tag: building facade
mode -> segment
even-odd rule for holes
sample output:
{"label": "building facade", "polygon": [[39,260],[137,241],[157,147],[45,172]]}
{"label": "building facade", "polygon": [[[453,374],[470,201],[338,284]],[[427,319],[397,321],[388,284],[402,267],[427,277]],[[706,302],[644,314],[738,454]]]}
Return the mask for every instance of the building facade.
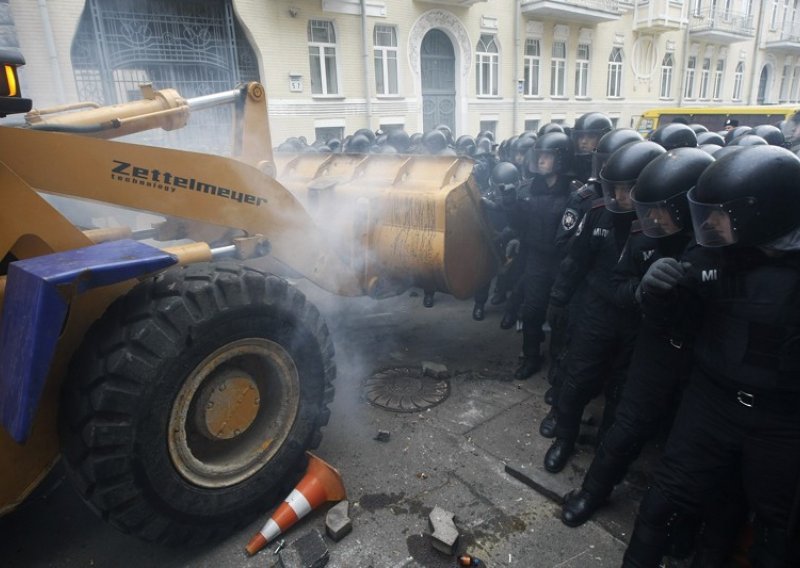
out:
{"label": "building facade", "polygon": [[185,97],[229,89],[241,81],[260,80],[267,87],[273,139],[276,143],[289,136],[340,137],[359,128],[403,127],[410,133],[447,123],[457,135],[492,129],[500,139],[552,121],[569,124],[586,111],[604,111],[620,126],[633,126],[643,110],[661,106],[742,105],[800,101],[800,0],[194,0],[0,0],[0,43],[20,48],[28,63],[20,72],[23,91],[39,108],[85,99],[107,104],[138,97],[138,83],[150,81],[158,88],[176,86]]}

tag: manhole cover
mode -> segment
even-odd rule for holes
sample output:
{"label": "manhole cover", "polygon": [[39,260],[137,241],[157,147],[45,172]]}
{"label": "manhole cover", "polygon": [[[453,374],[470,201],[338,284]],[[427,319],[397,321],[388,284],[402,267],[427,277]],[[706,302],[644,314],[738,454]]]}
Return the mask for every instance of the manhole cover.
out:
{"label": "manhole cover", "polygon": [[364,391],[367,401],[374,405],[396,412],[415,412],[432,407],[442,402],[448,397],[450,390],[449,381],[424,376],[421,369],[399,368],[394,368],[379,371],[364,381]]}

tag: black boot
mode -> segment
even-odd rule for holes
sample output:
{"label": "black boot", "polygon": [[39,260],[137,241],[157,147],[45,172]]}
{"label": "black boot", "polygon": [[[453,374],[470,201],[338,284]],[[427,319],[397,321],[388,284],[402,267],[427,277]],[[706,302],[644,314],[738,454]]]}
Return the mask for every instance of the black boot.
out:
{"label": "black boot", "polygon": [[547,452],[544,459],[544,466],[547,471],[551,473],[558,473],[563,469],[574,451],[574,441],[563,438],[556,438]]}
{"label": "black boot", "polygon": [[472,318],[477,321],[482,321],[484,318],[484,304],[475,303],[472,313]]}
{"label": "black boot", "polygon": [[564,524],[570,527],[577,527],[583,524],[590,519],[606,500],[606,496],[598,496],[582,488],[580,490],[570,493],[567,497],[562,507],[561,519]]}
{"label": "black boot", "polygon": [[512,313],[506,312],[503,316],[500,323],[500,329],[511,329],[515,324],[518,318]]}
{"label": "black boot", "polygon": [[521,366],[515,370],[514,377],[518,380],[526,380],[538,371],[541,367],[541,357],[527,357],[523,359]]}
{"label": "black boot", "polygon": [[555,437],[555,433],[557,422],[557,417],[555,408],[551,408],[546,416],[542,420],[539,428],[539,432],[542,437],[550,439]]}
{"label": "black boot", "polygon": [[423,302],[423,306],[427,308],[429,308],[433,307],[434,303],[434,292],[425,292],[424,295]]}

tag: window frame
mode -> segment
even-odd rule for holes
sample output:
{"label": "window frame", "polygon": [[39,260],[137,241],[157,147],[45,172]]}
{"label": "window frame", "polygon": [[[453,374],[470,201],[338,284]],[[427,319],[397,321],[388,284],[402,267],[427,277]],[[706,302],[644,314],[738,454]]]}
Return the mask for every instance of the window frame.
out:
{"label": "window frame", "polygon": [[693,93],[696,68],[696,56],[691,55],[688,59],[684,75],[683,94],[684,99],[694,99]]}
{"label": "window frame", "polygon": [[740,61],[737,64],[734,74],[734,81],[732,97],[732,101],[741,101],[742,97],[744,74],[744,62]]}
{"label": "window frame", "polygon": [[[575,72],[575,79],[574,94],[576,98],[589,98],[589,89],[590,81],[589,77],[590,69],[591,45],[587,43],[579,43],[576,49]],[[585,47],[585,58],[581,58],[581,49]]]}
{"label": "window frame", "polygon": [[712,100],[722,100],[722,96],[724,81],[725,59],[721,57],[717,59],[717,60],[714,72],[714,79],[712,89]]}
{"label": "window frame", "polygon": [[[524,96],[533,97],[537,97],[541,96],[541,42],[540,38],[526,38],[524,54]],[[536,45],[536,55],[528,54],[528,45]],[[535,78],[535,93],[533,89],[534,83],[531,79],[533,78],[533,69],[535,63]]]}
{"label": "window frame", "polygon": [[710,79],[710,71],[711,57],[703,58],[703,60],[700,75],[698,99],[703,100],[708,100],[708,90]]}
{"label": "window frame", "polygon": [[[659,98],[664,99],[672,99],[671,91],[672,92],[674,77],[674,53],[666,53],[662,59],[661,68],[659,92]],[[667,59],[669,60],[667,65]]]}
{"label": "window frame", "polygon": [[[330,20],[312,19],[308,20],[307,32],[309,55],[310,78],[312,95],[316,97],[340,97],[339,72],[339,66],[337,44],[337,36],[334,22]],[[313,41],[312,36],[312,25],[316,22],[323,22],[327,24],[333,37],[333,42],[327,42]],[[314,75],[312,49],[316,49],[319,62],[319,69],[321,92],[315,92],[313,79]],[[329,88],[329,82],[328,71],[325,64],[328,53],[325,51],[329,48],[333,50],[332,54],[333,58],[333,67],[335,74],[333,78],[335,90],[331,91]]]}
{"label": "window frame", "polygon": [[624,60],[622,48],[618,47],[613,47],[609,56],[607,71],[607,85],[606,94],[607,98],[622,98],[622,76],[624,68]]}
{"label": "window frame", "polygon": [[[376,96],[381,97],[396,97],[400,95],[400,76],[399,53],[397,30],[397,26],[381,23],[375,23],[373,30],[373,62],[375,77],[375,82]],[[379,27],[391,30],[391,34],[394,40],[394,45],[384,45],[378,43],[378,29]],[[394,53],[394,68],[395,90],[391,91],[390,71],[389,67],[391,62],[390,57],[390,53]],[[379,57],[381,62],[381,79],[383,83],[383,90],[380,89],[377,64]]]}
{"label": "window frame", "polygon": [[[476,96],[481,97],[499,97],[499,46],[497,42],[497,37],[495,34],[481,33],[476,48]],[[484,92],[484,74],[487,67],[489,72],[488,92]],[[489,51],[488,48],[493,45],[496,51]],[[488,43],[484,41],[484,38],[491,38]],[[483,52],[480,49],[482,46],[486,48]]]}
{"label": "window frame", "polygon": [[[566,98],[566,64],[567,58],[566,41],[553,41],[551,48],[551,77],[550,96],[557,98]],[[556,46],[563,46],[563,56],[556,56]]]}

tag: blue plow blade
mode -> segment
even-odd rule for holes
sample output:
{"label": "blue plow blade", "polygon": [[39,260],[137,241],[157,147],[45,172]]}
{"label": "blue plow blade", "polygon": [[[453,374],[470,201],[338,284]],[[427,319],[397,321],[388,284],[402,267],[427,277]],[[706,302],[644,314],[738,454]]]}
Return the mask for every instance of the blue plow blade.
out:
{"label": "blue plow blade", "polygon": [[24,443],[28,437],[41,396],[72,297],[91,289],[121,282],[143,275],[159,271],[178,263],[177,258],[157,248],[132,240],[119,240],[14,262],[9,265],[0,331],[0,422],[17,443]]}

